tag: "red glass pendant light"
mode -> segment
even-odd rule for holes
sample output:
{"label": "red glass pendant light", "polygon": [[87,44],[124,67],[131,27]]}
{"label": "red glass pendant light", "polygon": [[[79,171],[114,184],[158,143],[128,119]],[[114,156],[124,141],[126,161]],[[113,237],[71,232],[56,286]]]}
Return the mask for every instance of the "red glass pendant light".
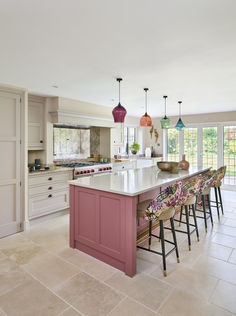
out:
{"label": "red glass pendant light", "polygon": [[145,94],[145,114],[141,117],[140,122],[140,126],[146,127],[151,126],[152,126],[152,121],[151,117],[147,114],[147,91],[149,90],[148,88],[144,88]]}
{"label": "red glass pendant light", "polygon": [[120,104],[120,83],[122,80],[122,78],[118,78],[116,79],[119,83],[119,102],[117,106],[113,109],[112,113],[114,120],[115,123],[124,123],[125,117],[127,113],[126,109]]}

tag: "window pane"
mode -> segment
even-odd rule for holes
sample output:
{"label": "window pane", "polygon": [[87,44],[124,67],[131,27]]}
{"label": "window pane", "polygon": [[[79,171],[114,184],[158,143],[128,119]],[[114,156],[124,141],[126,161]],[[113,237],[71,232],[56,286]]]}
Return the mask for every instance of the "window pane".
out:
{"label": "window pane", "polygon": [[217,127],[205,127],[207,128],[203,128],[203,165],[208,166],[212,166],[213,169],[217,169]]}
{"label": "window pane", "polygon": [[187,128],[185,129],[184,130],[184,152],[186,156],[186,160],[192,165],[194,166],[197,165],[197,128]]}
{"label": "window pane", "polygon": [[236,183],[236,126],[225,126],[224,129],[224,163],[227,167],[226,171],[226,175],[224,179],[224,184],[235,185]]}
{"label": "window pane", "polygon": [[172,128],[167,130],[168,132],[167,149],[167,157],[168,161],[179,161],[179,132],[174,128]]}

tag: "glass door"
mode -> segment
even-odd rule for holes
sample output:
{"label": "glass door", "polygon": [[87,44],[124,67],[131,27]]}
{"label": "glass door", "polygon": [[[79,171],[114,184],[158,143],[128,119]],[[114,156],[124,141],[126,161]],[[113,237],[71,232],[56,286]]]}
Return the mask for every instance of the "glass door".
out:
{"label": "glass door", "polygon": [[202,130],[202,155],[201,153],[202,159],[202,164],[205,166],[212,166],[213,169],[217,169],[218,163],[218,156],[217,154],[218,142],[217,127],[203,127]]}
{"label": "glass door", "polygon": [[179,162],[180,147],[179,144],[179,133],[175,128],[171,128],[167,130],[167,160],[170,161],[174,161]]}
{"label": "glass door", "polygon": [[186,160],[191,164],[189,165],[196,166],[198,163],[198,135],[197,128],[185,128],[184,131],[184,152],[186,156]]}
{"label": "glass door", "polygon": [[224,179],[224,184],[227,185],[236,185],[236,126],[224,126],[224,133],[223,131],[224,139],[224,166],[225,164],[227,168],[226,171],[226,175]]}

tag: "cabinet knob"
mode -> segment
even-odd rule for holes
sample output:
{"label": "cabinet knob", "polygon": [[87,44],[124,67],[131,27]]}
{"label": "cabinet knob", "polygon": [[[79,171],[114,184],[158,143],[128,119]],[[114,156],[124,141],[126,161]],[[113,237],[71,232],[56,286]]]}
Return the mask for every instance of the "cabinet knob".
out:
{"label": "cabinet knob", "polygon": [[52,196],[52,194],[50,194],[49,193],[48,198],[51,198]]}
{"label": "cabinet knob", "polygon": [[52,190],[52,189],[51,185],[49,188],[48,186],[48,190]]}
{"label": "cabinet knob", "polygon": [[43,143],[43,140],[40,140],[40,143]]}
{"label": "cabinet knob", "polygon": [[48,180],[51,181],[52,179],[52,177],[49,177]]}

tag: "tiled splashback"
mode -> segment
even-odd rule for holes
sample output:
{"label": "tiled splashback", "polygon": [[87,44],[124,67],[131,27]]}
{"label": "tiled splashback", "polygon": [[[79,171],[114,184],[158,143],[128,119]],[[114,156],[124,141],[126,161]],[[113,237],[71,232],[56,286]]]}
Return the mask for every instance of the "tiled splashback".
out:
{"label": "tiled splashback", "polygon": [[96,156],[100,154],[100,128],[98,127],[91,127],[90,130],[90,153],[95,155]]}

